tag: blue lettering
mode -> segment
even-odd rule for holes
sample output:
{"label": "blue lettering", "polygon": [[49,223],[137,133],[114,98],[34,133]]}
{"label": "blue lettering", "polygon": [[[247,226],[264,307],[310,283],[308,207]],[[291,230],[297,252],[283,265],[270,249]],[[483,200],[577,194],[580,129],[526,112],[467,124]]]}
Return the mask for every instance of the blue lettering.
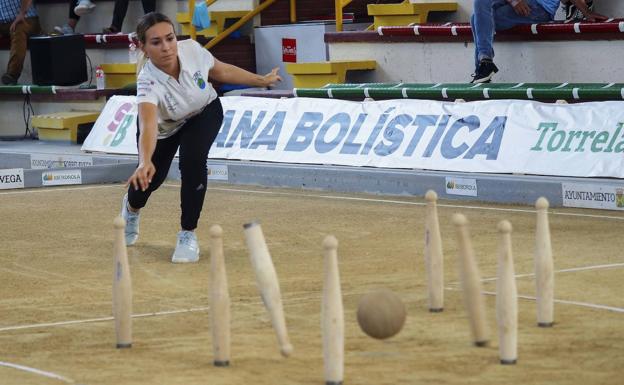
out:
{"label": "blue lettering", "polygon": [[357,119],[350,131],[347,137],[343,146],[340,151],[341,154],[357,154],[357,153],[362,145],[361,143],[355,143],[354,141],[357,136],[362,125],[366,119],[368,115],[366,114],[359,114]]}
{"label": "blue lettering", "polygon": [[[486,155],[486,160],[496,160],[499,152],[505,127],[507,116],[496,116],[494,119],[481,135],[476,142],[464,157],[466,159],[473,159],[476,155],[481,154]],[[492,137],[490,142],[487,141]]]}
{"label": "blue lettering", "polygon": [[447,159],[454,159],[460,156],[468,150],[469,146],[464,142],[458,147],[453,146],[453,139],[459,130],[464,127],[467,127],[469,132],[471,132],[479,128],[480,124],[479,117],[472,115],[467,117],[459,119],[455,122],[452,125],[447,132],[442,142],[440,150],[443,157]]}
{"label": "blue lettering", "polygon": [[[318,133],[315,142],[315,150],[319,153],[326,153],[337,147],[339,143],[343,140],[349,129],[350,123],[350,116],[346,113],[338,113],[327,120]],[[337,124],[340,126],[339,132],[333,140],[326,142],[325,138],[330,128]]]}
{"label": "blue lettering", "polygon": [[404,133],[400,128],[405,128],[413,121],[413,117],[406,114],[402,114],[393,118],[387,126],[383,134],[384,139],[390,142],[389,144],[385,144],[382,140],[374,149],[375,154],[382,156],[386,156],[391,154],[396,151],[402,142],[404,137]]}
{"label": "blue lettering", "polygon": [[323,120],[323,114],[318,112],[305,112],[302,116],[296,127],[285,148],[285,151],[294,151],[298,152],[303,151],[310,145],[314,137],[314,132],[319,126]]}
{"label": "blue lettering", "polygon": [[362,150],[361,154],[366,155],[368,154],[381,130],[383,128],[388,117],[388,113],[395,109],[395,107],[391,107],[382,114],[379,119]]}
{"label": "blue lettering", "polygon": [[260,111],[252,126],[251,120],[253,111],[245,111],[236,128],[229,138],[225,145],[226,148],[231,148],[237,139],[242,136],[240,148],[248,148],[250,143],[258,128],[260,124],[266,115],[266,111]]}
{"label": "blue lettering", "polygon": [[403,155],[406,156],[412,156],[426,129],[435,125],[438,120],[440,116],[438,115],[417,115],[412,125],[417,127],[416,131],[405,151]]}
{"label": "blue lettering", "polygon": [[222,126],[220,130],[216,139],[216,144],[218,148],[222,148],[225,146],[225,142],[229,133],[230,128],[236,111],[234,110],[227,110],[224,115]]}
{"label": "blue lettering", "polygon": [[441,115],[440,119],[436,128],[435,132],[423,154],[423,157],[431,157],[434,150],[441,138],[443,134],[450,119],[450,115]]}
{"label": "blue lettering", "polygon": [[286,115],[286,111],[279,111],[275,113],[275,114],[260,133],[258,136],[249,147],[251,149],[256,149],[260,146],[266,146],[268,150],[275,150],[277,143],[279,139]]}

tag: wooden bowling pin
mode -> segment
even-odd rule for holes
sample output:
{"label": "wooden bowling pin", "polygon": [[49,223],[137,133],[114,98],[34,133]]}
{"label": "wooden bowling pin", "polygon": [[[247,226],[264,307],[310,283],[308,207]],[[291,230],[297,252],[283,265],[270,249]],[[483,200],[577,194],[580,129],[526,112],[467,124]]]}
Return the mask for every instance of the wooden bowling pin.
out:
{"label": "wooden bowling pin", "polygon": [[321,314],[324,367],[325,381],[325,385],[342,385],[344,368],[344,317],[341,288],[337,258],[337,252],[338,242],[335,237],[330,235],[325,238],[323,242],[324,256],[324,277]]}
{"label": "wooden bowling pin", "polygon": [[518,318],[517,291],[514,270],[514,266],[511,243],[511,235],[512,227],[509,221],[503,220],[498,225],[498,230],[500,235],[500,239],[498,255],[497,278],[496,313],[498,327],[499,345],[499,354],[501,364],[515,364],[517,360],[517,340]]}
{"label": "wooden bowling pin", "polygon": [[223,251],[222,228],[218,225],[214,225],[209,229],[210,239],[210,253],[211,257],[210,274],[210,308],[212,339],[214,356],[214,366],[223,367],[229,366],[230,356],[230,300]]}
{"label": "wooden bowling pin", "polygon": [[438,218],[437,209],[437,195],[435,191],[429,189],[425,196],[427,203],[426,210],[425,233],[425,246],[424,253],[427,277],[428,297],[428,306],[430,312],[443,312],[444,302],[443,258],[442,245]]}
{"label": "wooden bowling pin", "polygon": [[125,220],[119,215],[114,221],[114,255],[113,284],[113,312],[116,336],[116,348],[130,348],[132,345],[132,288],[125,238]]}
{"label": "wooden bowling pin", "polygon": [[281,353],[284,357],[288,357],[292,352],[293,348],[289,340],[286,325],[279,284],[276,272],[259,222],[252,222],[244,225],[244,230],[247,246],[250,253],[250,258],[262,300],[269,313],[279,344]]}
{"label": "wooden bowling pin", "polygon": [[464,300],[469,318],[474,344],[480,347],[487,345],[489,332],[486,319],[484,299],[482,292],[482,285],[479,271],[475,260],[467,226],[468,222],[465,216],[461,214],[455,214],[453,217],[453,222],[456,226],[458,237],[459,252],[458,257],[458,263]]}
{"label": "wooden bowling pin", "polygon": [[554,270],[548,216],[548,212],[549,202],[545,197],[539,197],[536,202],[537,216],[535,242],[535,265],[537,316],[538,327],[551,327],[554,323]]}

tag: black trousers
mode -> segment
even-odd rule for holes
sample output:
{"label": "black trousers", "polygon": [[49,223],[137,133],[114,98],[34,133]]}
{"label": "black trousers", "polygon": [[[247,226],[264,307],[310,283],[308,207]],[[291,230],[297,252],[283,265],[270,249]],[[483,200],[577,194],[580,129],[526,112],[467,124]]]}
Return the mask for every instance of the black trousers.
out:
{"label": "black trousers", "polygon": [[131,207],[137,209],[143,208],[153,191],[157,190],[166,178],[172,161],[179,146],[179,167],[181,174],[181,229],[190,231],[196,228],[203,205],[207,184],[207,169],[206,164],[209,150],[219,131],[223,120],[223,108],[218,98],[204,108],[202,112],[187,121],[178,132],[167,138],[158,140],[152,159],[156,172],[149,186],[146,191],[136,190],[131,184],[128,189],[128,200]]}
{"label": "black trousers", "polygon": [[[110,25],[118,30],[116,31],[121,31],[122,29],[123,22],[127,12],[129,0],[116,0],[114,6],[112,24]],[[146,13],[154,12],[156,8],[156,0],[142,0],[142,6],[145,14]]]}
{"label": "black trousers", "polygon": [[80,16],[77,15],[74,11],[74,9],[77,5],[77,1],[75,0],[69,0],[69,18],[78,21],[80,20]]}

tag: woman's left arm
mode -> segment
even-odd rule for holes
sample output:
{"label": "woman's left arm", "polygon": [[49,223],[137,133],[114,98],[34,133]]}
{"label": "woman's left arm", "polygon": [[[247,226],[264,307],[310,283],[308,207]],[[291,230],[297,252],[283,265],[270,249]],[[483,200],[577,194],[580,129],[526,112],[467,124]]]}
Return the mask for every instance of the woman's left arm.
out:
{"label": "woman's left arm", "polygon": [[259,75],[255,74],[233,65],[222,62],[214,58],[214,65],[209,74],[210,77],[222,83],[248,85],[258,87],[269,87],[282,80],[278,73],[279,68],[275,68],[269,73],[265,75]]}

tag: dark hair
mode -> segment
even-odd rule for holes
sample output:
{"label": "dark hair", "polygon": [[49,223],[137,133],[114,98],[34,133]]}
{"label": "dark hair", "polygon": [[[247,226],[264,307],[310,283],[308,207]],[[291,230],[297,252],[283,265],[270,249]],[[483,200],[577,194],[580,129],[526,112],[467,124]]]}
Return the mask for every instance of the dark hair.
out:
{"label": "dark hair", "polygon": [[165,15],[161,13],[157,12],[150,12],[141,17],[138,21],[136,31],[137,37],[141,43],[145,44],[145,35],[147,30],[156,24],[163,22],[169,23],[175,29],[175,27],[170,19]]}

